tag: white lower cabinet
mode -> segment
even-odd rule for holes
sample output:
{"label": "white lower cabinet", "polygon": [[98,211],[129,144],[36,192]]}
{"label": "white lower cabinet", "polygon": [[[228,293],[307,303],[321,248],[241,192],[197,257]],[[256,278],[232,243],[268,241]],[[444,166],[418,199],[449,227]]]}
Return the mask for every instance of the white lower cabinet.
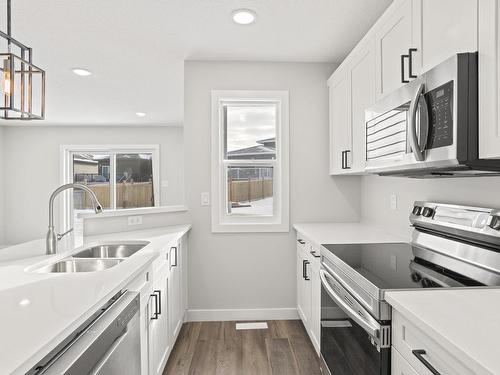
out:
{"label": "white lower cabinet", "polygon": [[297,247],[297,307],[299,316],[303,322],[306,329],[309,325],[310,318],[311,312],[311,295],[310,278],[307,277],[307,270],[310,262],[305,253],[305,248],[304,250],[300,243]]}
{"label": "white lower cabinet", "polygon": [[317,251],[311,243],[298,234],[297,241],[297,310],[300,317],[317,353],[319,354],[320,334],[320,315],[321,303],[320,299],[321,291],[321,286],[319,276],[320,261],[318,248]]}
{"label": "white lower cabinet", "polygon": [[320,263],[320,249],[314,249],[314,245],[311,245],[312,253],[310,273],[311,293],[311,308],[309,330],[309,334],[314,347],[319,355],[320,351],[321,310],[321,283],[319,275],[321,261]]}
{"label": "white lower cabinet", "polygon": [[181,248],[180,243],[170,247],[169,252],[169,278],[168,283],[169,303],[168,310],[170,319],[169,320],[169,333],[171,341],[175,341],[183,322],[182,290],[181,289]]}
{"label": "white lower cabinet", "polygon": [[162,375],[169,356],[177,338],[183,323],[187,306],[187,239],[185,235],[181,240],[167,245],[162,249],[160,257],[155,260],[151,266],[132,281],[126,288],[131,291],[137,291],[141,293],[141,355],[142,368],[141,375]]}
{"label": "white lower cabinet", "polygon": [[473,375],[476,373],[468,367],[464,362],[466,358],[458,358],[452,354],[434,337],[421,329],[408,318],[393,308],[392,321],[392,375],[431,375],[436,373],[450,375]]}
{"label": "white lower cabinet", "polygon": [[153,290],[150,296],[150,310],[151,310],[149,327],[150,339],[149,345],[150,349],[149,356],[149,371],[150,375],[155,374],[161,375],[169,354],[173,342],[169,336],[169,325],[168,302],[170,297],[168,287],[169,280],[170,276],[169,271],[169,266],[167,262],[162,261],[161,265],[154,272]]}
{"label": "white lower cabinet", "polygon": [[411,366],[401,355],[393,346],[391,352],[391,375],[419,375]]}

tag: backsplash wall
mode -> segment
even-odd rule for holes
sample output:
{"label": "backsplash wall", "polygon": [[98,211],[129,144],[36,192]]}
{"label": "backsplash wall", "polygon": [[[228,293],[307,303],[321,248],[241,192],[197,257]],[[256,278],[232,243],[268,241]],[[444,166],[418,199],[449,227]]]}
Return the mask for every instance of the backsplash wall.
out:
{"label": "backsplash wall", "polygon": [[[429,179],[423,180],[407,178],[371,176],[363,176],[361,180],[361,198],[362,220],[383,226],[388,230],[393,230],[401,234],[407,234],[409,226],[409,214],[415,200],[428,200],[447,203],[500,208],[500,177],[465,178],[449,179]],[[390,198],[391,194],[397,194],[397,210],[391,210]]]}

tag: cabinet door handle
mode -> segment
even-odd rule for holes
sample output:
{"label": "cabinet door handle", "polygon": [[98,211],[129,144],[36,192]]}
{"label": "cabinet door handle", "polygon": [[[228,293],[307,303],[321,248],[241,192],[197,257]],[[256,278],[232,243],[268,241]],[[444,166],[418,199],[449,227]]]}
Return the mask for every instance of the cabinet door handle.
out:
{"label": "cabinet door handle", "polygon": [[298,239],[297,242],[302,245],[306,244],[304,243],[306,242],[301,239]]}
{"label": "cabinet door handle", "polygon": [[[177,247],[171,247],[170,249],[170,253],[173,249],[175,253],[175,262],[173,265],[171,262],[170,267],[170,268],[175,267],[176,267],[178,262],[177,255]],[[171,259],[172,261],[172,256]]]}
{"label": "cabinet door handle", "polygon": [[342,151],[341,154],[341,169],[345,169],[345,151]]}
{"label": "cabinet door handle", "polygon": [[352,152],[350,151],[352,150],[346,150],[344,151],[345,153],[345,169],[349,169],[352,167],[348,166],[348,153]]}
{"label": "cabinet door handle", "polygon": [[321,256],[315,253],[317,252],[313,251],[310,251],[310,254],[314,256],[315,258],[319,258]]}
{"label": "cabinet door handle", "polygon": [[154,293],[157,293],[158,297],[157,302],[158,300],[157,313],[159,315],[163,314],[162,313],[161,308],[161,290],[155,290]]}
{"label": "cabinet door handle", "polygon": [[411,48],[407,51],[409,51],[409,78],[417,78],[417,75],[414,75],[413,72],[413,53],[417,51],[417,49],[415,48]]}
{"label": "cabinet door handle", "polygon": [[157,320],[159,315],[158,310],[158,296],[155,291],[153,294],[150,294],[150,298],[151,297],[155,299],[155,312],[154,312],[152,317],[149,318],[152,320]]}
{"label": "cabinet door handle", "polygon": [[311,280],[310,279],[307,274],[307,265],[311,263],[310,262],[306,260],[304,260],[303,263],[303,267],[304,279],[307,281]]}
{"label": "cabinet door handle", "polygon": [[426,354],[426,351],[421,349],[417,350],[412,350],[412,352],[423,365],[434,375],[441,375],[441,373],[436,370],[423,356]]}
{"label": "cabinet door handle", "polygon": [[401,83],[409,83],[409,80],[406,80],[405,75],[405,59],[410,58],[410,56],[408,55],[401,55]]}
{"label": "cabinet door handle", "polygon": [[302,275],[303,279],[306,279],[306,260],[303,260],[303,264],[302,269],[303,274]]}

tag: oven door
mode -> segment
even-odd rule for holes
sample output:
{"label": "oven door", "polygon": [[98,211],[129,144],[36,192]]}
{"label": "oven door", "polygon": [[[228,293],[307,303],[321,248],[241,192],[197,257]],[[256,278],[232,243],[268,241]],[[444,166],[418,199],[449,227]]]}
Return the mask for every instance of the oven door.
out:
{"label": "oven door", "polygon": [[321,295],[321,354],[324,373],[335,375],[390,375],[390,324],[385,325],[378,322],[343,288],[339,281],[322,268],[320,274],[322,288]]}

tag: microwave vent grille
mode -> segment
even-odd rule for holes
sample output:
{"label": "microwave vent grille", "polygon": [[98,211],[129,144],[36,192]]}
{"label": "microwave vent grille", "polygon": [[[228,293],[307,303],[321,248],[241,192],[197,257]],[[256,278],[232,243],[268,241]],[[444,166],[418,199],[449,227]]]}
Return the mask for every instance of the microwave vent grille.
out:
{"label": "microwave vent grille", "polygon": [[401,157],[407,152],[407,111],[406,106],[388,112],[371,120],[366,123],[366,160],[372,160],[386,158],[394,158]]}

